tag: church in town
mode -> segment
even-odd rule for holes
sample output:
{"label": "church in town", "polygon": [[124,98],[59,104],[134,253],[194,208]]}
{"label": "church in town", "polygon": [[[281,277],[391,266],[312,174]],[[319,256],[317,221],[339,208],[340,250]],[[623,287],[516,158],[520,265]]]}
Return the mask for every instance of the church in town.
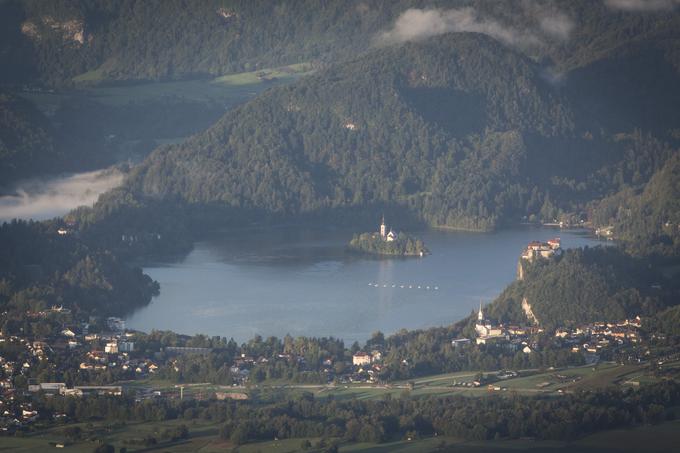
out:
{"label": "church in town", "polygon": [[391,242],[396,240],[398,237],[397,233],[396,233],[391,229],[387,232],[387,226],[386,226],[384,214],[383,214],[379,232],[381,239],[387,242]]}
{"label": "church in town", "polygon": [[478,336],[476,340],[476,344],[485,344],[491,341],[504,340],[510,339],[505,330],[502,326],[494,326],[487,320],[486,320],[484,315],[481,300],[480,303],[477,320],[475,327],[476,332]]}

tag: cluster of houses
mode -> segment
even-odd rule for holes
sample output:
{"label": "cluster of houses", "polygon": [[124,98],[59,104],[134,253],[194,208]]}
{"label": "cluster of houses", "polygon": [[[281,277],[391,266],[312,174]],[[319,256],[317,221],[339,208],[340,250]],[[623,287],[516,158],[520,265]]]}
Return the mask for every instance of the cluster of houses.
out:
{"label": "cluster of houses", "polygon": [[129,355],[135,350],[134,333],[125,331],[125,322],[119,318],[109,317],[106,322],[109,331],[94,333],[88,332],[88,325],[85,324],[79,328],[71,327],[64,328],[60,335],[66,338],[71,352],[80,352],[81,361],[78,369],[88,371],[101,371],[119,369],[125,372],[134,372],[136,377],[142,377],[156,372],[159,367],[153,360],[146,358],[133,358]]}
{"label": "cluster of houses", "polygon": [[5,398],[0,399],[0,433],[7,433],[31,424],[38,420],[39,416],[39,412],[34,408],[31,402],[17,400],[13,394]]}
{"label": "cluster of houses", "polygon": [[604,351],[610,348],[627,344],[635,344],[641,341],[639,330],[641,326],[641,320],[639,316],[619,322],[596,322],[573,328],[564,328],[558,329],[555,333],[555,337],[560,339],[563,344],[571,348],[572,352],[579,352],[583,353],[588,357],[595,357]]}
{"label": "cluster of houses", "polygon": [[349,373],[339,377],[340,383],[363,382],[373,383],[378,381],[378,376],[384,366],[382,365],[383,355],[381,351],[377,350],[372,350],[371,352],[359,351],[353,354],[352,359],[352,364],[353,366]]}
{"label": "cluster of houses", "polygon": [[[639,343],[641,340],[640,336],[641,318],[637,317],[617,322],[596,322],[572,328],[560,328],[555,331],[554,337],[560,346],[571,348],[571,352],[584,354],[587,362],[597,361],[601,353],[614,347]],[[536,326],[507,326],[502,324],[496,325],[485,318],[481,302],[475,327],[476,336],[474,340],[467,338],[459,338],[451,341],[452,347],[457,348],[474,343],[478,345],[487,345],[492,344],[501,346],[512,351],[521,351],[527,354],[534,352],[539,348],[535,339],[537,334],[545,333],[543,328]]]}
{"label": "cluster of houses", "polygon": [[[344,363],[342,367],[343,371],[338,375],[335,367],[336,363],[331,357],[322,359],[319,371],[323,373],[331,383],[336,378],[340,383],[363,382],[377,382],[378,376],[382,369],[382,352],[377,349],[370,352],[358,351],[352,355],[352,364]],[[302,369],[308,368],[304,356],[286,353],[281,353],[272,358],[260,357],[256,358],[243,354],[235,359],[230,369],[231,375],[235,385],[243,385],[248,382],[253,366],[280,360],[295,364]]]}
{"label": "cluster of houses", "polygon": [[[71,366],[75,357],[79,370],[85,372],[101,372],[115,370],[128,377],[144,377],[155,372],[159,366],[149,358],[130,357],[135,348],[132,333],[126,332],[124,322],[118,318],[109,318],[105,321],[109,331],[94,333],[89,332],[89,323],[66,323],[56,333],[40,338],[32,338],[14,335],[4,335],[0,330],[0,344],[13,354],[6,356],[0,355],[0,413],[8,412],[0,417],[0,427],[8,429],[23,426],[34,421],[36,414],[30,415],[28,409],[17,406],[16,401],[22,401],[21,405],[26,405],[25,398],[15,398],[22,395],[40,392],[46,395],[60,395],[78,397],[92,394],[121,395],[123,389],[119,386],[78,386],[68,387],[64,382],[39,382],[30,377],[36,375],[36,370],[49,370],[53,372],[64,372],[59,367]],[[27,313],[29,319],[42,318],[54,315],[64,315],[65,320],[70,318],[70,311],[61,307],[54,307],[42,311]],[[29,383],[15,388],[17,382]]]}
{"label": "cluster of houses", "polygon": [[113,372],[115,376],[136,379],[146,377],[156,372],[160,366],[151,358],[135,356],[134,334],[126,331],[124,321],[114,317],[104,320],[108,330],[100,332],[90,332],[90,324],[70,322],[70,311],[61,307],[54,307],[42,311],[26,313],[28,320],[62,315],[65,323],[54,333],[41,338],[33,338],[15,335],[6,335],[0,330],[0,343],[5,351],[12,351],[6,356],[0,354],[0,432],[19,429],[33,423],[39,416],[31,407],[29,395],[39,393],[47,396],[56,395],[79,397],[90,395],[101,395],[122,396],[123,390],[121,386],[76,385],[70,387],[64,382],[41,382],[32,377],[45,370],[54,373],[66,372],[62,367],[71,367],[75,359],[79,372]]}
{"label": "cluster of houses", "polygon": [[[475,326],[476,337],[473,341],[478,345],[500,345],[509,350],[516,351],[521,350],[525,353],[530,353],[534,351],[536,347],[531,341],[531,337],[544,331],[542,328],[535,326],[516,326],[512,325],[494,324],[484,316],[481,301]],[[473,340],[466,338],[452,339],[451,345],[455,348],[470,344]]]}

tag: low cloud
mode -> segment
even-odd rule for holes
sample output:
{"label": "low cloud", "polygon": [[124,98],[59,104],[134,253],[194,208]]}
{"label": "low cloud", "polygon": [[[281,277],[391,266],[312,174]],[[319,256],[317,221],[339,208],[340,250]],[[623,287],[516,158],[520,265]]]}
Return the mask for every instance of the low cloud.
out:
{"label": "low cloud", "polygon": [[392,28],[380,34],[377,38],[377,44],[382,45],[395,44],[410,41],[418,41],[434,36],[450,32],[474,32],[487,35],[508,45],[521,48],[531,48],[542,44],[545,38],[561,40],[567,40],[574,26],[573,21],[565,14],[556,10],[547,10],[539,7],[530,2],[525,4],[524,13],[529,16],[529,21],[533,26],[522,28],[517,28],[506,25],[493,18],[482,17],[473,7],[446,10],[438,9],[408,9],[397,18]]}
{"label": "low cloud", "polygon": [[554,13],[556,14],[543,16],[539,20],[539,26],[544,33],[560,40],[567,40],[569,37],[575,25],[573,21],[566,14],[560,13]]}
{"label": "low cloud", "polygon": [[671,10],[680,5],[680,0],[605,0],[605,4],[609,7],[613,9],[628,11],[658,11]]}
{"label": "low cloud", "polygon": [[86,205],[91,205],[98,199],[99,195],[121,184],[123,179],[123,174],[117,170],[101,170],[60,177],[48,181],[28,180],[18,184],[13,191],[13,195],[0,196],[0,222],[11,220],[15,218],[41,220],[47,219],[62,215],[79,206]]}
{"label": "low cloud", "polygon": [[408,9],[398,17],[392,29],[382,33],[378,38],[378,43],[383,45],[394,44],[409,41],[415,41],[450,32],[475,32],[487,35],[507,44],[523,47],[540,44],[540,40],[530,32],[522,32],[506,26],[493,19],[480,18],[474,8],[466,7],[467,8],[445,10],[435,9],[424,10],[420,9]]}

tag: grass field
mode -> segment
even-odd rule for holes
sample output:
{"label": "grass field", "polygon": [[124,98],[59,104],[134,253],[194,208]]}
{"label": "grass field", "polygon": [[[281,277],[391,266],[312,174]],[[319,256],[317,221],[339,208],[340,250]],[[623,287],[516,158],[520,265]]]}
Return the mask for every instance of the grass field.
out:
{"label": "grass field", "polygon": [[[185,384],[184,394],[188,399],[198,395],[209,395],[215,392],[233,392],[246,393],[260,401],[271,402],[288,398],[295,398],[305,393],[311,393],[317,398],[325,398],[331,396],[337,400],[350,399],[366,399],[383,398],[388,395],[395,397],[406,395],[413,397],[458,395],[474,397],[486,396],[500,391],[490,391],[487,385],[476,387],[454,386],[453,382],[471,382],[477,373],[468,371],[431,376],[415,379],[411,388],[409,381],[396,382],[389,385],[364,384],[330,385],[302,385],[278,383],[267,383],[247,388],[222,386],[210,384]],[[611,385],[631,385],[631,381],[644,384],[659,381],[655,377],[648,374],[645,366],[633,365],[622,366],[612,363],[601,363],[601,365],[539,371],[535,370],[523,370],[518,377],[494,382],[492,385],[506,389],[502,393],[510,392],[525,395],[548,394],[557,395],[562,392],[570,392],[580,389],[594,389]],[[165,392],[179,392],[177,386],[170,381],[153,380],[137,381],[130,387],[148,387]],[[492,377],[496,373],[486,373]]]}
{"label": "grass field", "polygon": [[[594,366],[539,371],[524,371],[518,377],[494,382],[494,386],[503,387],[512,392],[529,395],[540,393],[557,394],[558,390],[568,392],[580,389],[593,389],[613,385],[627,384],[631,380],[653,383],[656,379],[647,375],[643,366],[631,365],[622,366],[611,363],[604,363]],[[459,372],[420,378],[413,381],[414,385],[412,391],[406,387],[407,382],[399,382],[394,385],[369,388],[365,385],[336,386],[317,393],[316,396],[332,395],[336,398],[355,398],[359,399],[378,398],[390,394],[394,397],[406,392],[415,397],[431,395],[444,396],[448,395],[483,396],[490,393],[486,385],[477,388],[453,386],[453,381],[462,382],[472,381],[477,372]]]}
{"label": "grass field", "polygon": [[311,73],[311,66],[307,63],[300,63],[287,66],[242,73],[225,75],[214,79],[212,83],[230,86],[251,85],[279,80],[290,80],[300,75]]}

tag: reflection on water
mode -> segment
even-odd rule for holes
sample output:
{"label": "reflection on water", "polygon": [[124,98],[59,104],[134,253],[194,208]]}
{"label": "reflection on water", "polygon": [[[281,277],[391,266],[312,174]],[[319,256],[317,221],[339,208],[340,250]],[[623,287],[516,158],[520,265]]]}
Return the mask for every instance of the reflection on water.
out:
{"label": "reflection on water", "polygon": [[388,334],[403,328],[414,329],[449,324],[469,314],[481,301],[490,302],[515,276],[517,259],[523,247],[531,240],[544,240],[560,234],[564,248],[598,244],[595,240],[578,233],[543,229],[519,229],[486,234],[476,233],[428,231],[419,234],[433,253],[425,258],[374,258],[345,253],[344,247],[352,235],[352,231],[334,230],[282,228],[224,233],[197,244],[192,252],[179,263],[153,263],[144,270],[161,284],[161,294],[148,306],[129,317],[128,326],[142,330],[167,329],[189,334],[200,333],[230,337],[242,342],[255,335],[334,336],[349,341],[365,341],[376,329]]}

